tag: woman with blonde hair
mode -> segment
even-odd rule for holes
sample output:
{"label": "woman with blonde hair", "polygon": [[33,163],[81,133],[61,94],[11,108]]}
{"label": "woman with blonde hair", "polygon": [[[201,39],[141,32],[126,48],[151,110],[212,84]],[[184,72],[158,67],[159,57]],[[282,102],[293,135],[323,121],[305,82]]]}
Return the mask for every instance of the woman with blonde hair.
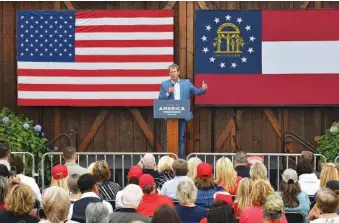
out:
{"label": "woman with blonde hair", "polygon": [[57,165],[53,167],[51,173],[52,171],[52,177],[51,186],[54,186],[59,187],[63,189],[68,193],[69,193],[68,182],[68,170],[66,166],[64,165]]}
{"label": "woman with blonde hair", "polygon": [[251,205],[252,204],[250,194],[251,194],[252,186],[252,182],[250,178],[246,177],[247,178],[242,178],[242,179],[239,183],[237,190],[236,198],[234,202],[233,209],[234,207],[234,214],[236,217],[240,217],[240,215],[243,209]]}
{"label": "woman with blonde hair", "polygon": [[30,215],[31,211],[34,209],[35,203],[35,196],[33,191],[30,187],[23,183],[17,185],[10,191],[5,200],[5,205],[6,209],[0,215],[0,222],[7,223],[16,223],[20,222],[33,223],[38,223],[39,221],[38,219]]}
{"label": "woman with blonde hair", "polygon": [[88,166],[87,171],[87,172],[93,175],[93,169],[95,165],[96,162],[93,162]]}
{"label": "woman with blonde hair", "polygon": [[58,187],[53,186],[49,188],[46,191],[42,200],[42,206],[45,214],[47,218],[47,221],[40,221],[40,223],[65,223],[72,222],[74,221],[67,220],[70,208],[71,203],[67,193],[62,189]]}
{"label": "woman with blonde hair", "polygon": [[178,214],[181,222],[199,222],[205,217],[207,213],[207,209],[197,206],[195,204],[197,197],[197,191],[198,191],[196,187],[192,181],[188,179],[189,180],[184,180],[179,183],[176,190],[176,197],[179,202],[179,204],[175,206],[176,211]]}
{"label": "woman with blonde hair", "polygon": [[201,159],[197,157],[193,157],[191,158],[187,161],[188,167],[188,172],[187,176],[194,182],[195,178],[197,174],[197,166],[201,163],[202,163]]}
{"label": "woman with blonde hair", "polygon": [[101,160],[96,162],[93,168],[93,175],[95,178],[99,188],[99,196],[101,199],[108,200],[115,200],[116,196],[116,195],[121,189],[120,185],[114,182],[110,181],[111,175],[110,169],[107,162],[105,160]]}
{"label": "woman with blonde hair", "polygon": [[[263,213],[264,209],[264,205],[267,197],[274,194],[274,190],[270,183],[265,180],[259,179],[255,181],[254,181],[252,186],[252,190],[250,194],[251,202],[251,206],[245,207],[241,212],[240,216],[239,223],[253,223],[262,222],[264,221],[264,217]],[[283,216],[283,221],[282,219],[281,223],[287,223],[285,216]]]}
{"label": "woman with blonde hair", "polygon": [[327,164],[322,167],[322,169],[320,175],[320,188],[326,188],[326,184],[330,181],[337,180],[339,180],[338,170],[337,169],[335,165],[336,164],[330,163]]}
{"label": "woman with blonde hair", "polygon": [[267,170],[266,166],[262,163],[261,162],[257,162],[251,166],[250,173],[250,177],[252,181],[255,181],[260,179],[269,182],[269,180],[267,176]]}
{"label": "woman with blonde hair", "polygon": [[162,157],[161,157],[158,162],[158,170],[159,174],[158,189],[161,190],[162,186],[165,182],[170,180],[174,178],[175,176],[173,172],[173,167],[172,167],[174,160],[173,158],[167,155]]}
{"label": "woman with blonde hair", "polygon": [[237,174],[230,159],[226,157],[219,158],[216,164],[216,184],[223,187],[225,191],[231,194],[231,195],[235,195],[237,191],[237,188],[239,183],[242,178],[239,176]]}

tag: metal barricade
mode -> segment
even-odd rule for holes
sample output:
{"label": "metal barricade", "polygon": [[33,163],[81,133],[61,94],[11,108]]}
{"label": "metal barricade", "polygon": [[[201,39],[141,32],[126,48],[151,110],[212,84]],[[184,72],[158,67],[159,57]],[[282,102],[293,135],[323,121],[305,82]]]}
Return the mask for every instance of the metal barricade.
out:
{"label": "metal barricade", "polygon": [[334,161],[334,163],[339,163],[339,156],[337,156]]}
{"label": "metal barricade", "polygon": [[35,158],[32,153],[26,152],[11,152],[11,154],[18,155],[18,156],[22,156],[23,161],[25,169],[24,172],[28,169],[31,170],[32,177],[35,177],[39,175],[36,173],[35,172]]}
{"label": "metal barricade", "polygon": [[[264,163],[267,169],[268,177],[271,183],[276,189],[279,188],[281,175],[284,170],[288,168],[296,168],[292,165],[296,165],[298,162],[298,160],[301,156],[301,154],[274,153],[273,153],[247,153],[248,156],[264,156]],[[214,175],[216,172],[216,163],[218,159],[222,157],[226,157],[230,159],[234,164],[234,159],[235,153],[192,153],[187,156],[187,160],[193,157],[198,157],[204,162],[210,163],[213,167],[214,171]],[[314,171],[318,170],[317,169],[317,164],[322,158],[322,162],[326,162],[326,156],[319,154],[314,154]],[[290,158],[295,158],[295,163],[290,159]]]}
{"label": "metal barricade", "polygon": [[[111,177],[113,181],[118,182],[124,189],[125,185],[125,181],[127,181],[127,174],[130,167],[139,163],[142,158],[147,152],[141,153],[127,153],[119,152],[115,153],[97,152],[81,152],[77,154],[77,161],[80,166],[87,168],[90,164],[99,160],[106,160],[112,171]],[[40,168],[41,175],[42,187],[45,188],[45,172],[53,166],[57,164],[63,164],[63,158],[61,152],[50,152],[52,153],[47,153],[42,156],[41,165],[41,170]],[[156,162],[163,156],[168,155],[172,156],[173,158],[177,159],[177,155],[173,153],[151,153],[155,156]]]}

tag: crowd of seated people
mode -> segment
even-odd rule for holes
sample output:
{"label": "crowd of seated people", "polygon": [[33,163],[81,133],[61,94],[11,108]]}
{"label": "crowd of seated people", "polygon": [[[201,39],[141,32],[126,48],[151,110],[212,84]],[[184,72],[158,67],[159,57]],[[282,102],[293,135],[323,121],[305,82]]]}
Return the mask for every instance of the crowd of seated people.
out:
{"label": "crowd of seated people", "polygon": [[104,160],[96,161],[87,168],[79,166],[76,162],[76,150],[71,147],[64,148],[64,159],[65,163],[54,166],[51,171],[52,180],[50,186],[43,189],[39,189],[34,179],[24,175],[25,165],[20,157],[11,155],[7,144],[0,144],[0,222],[16,223],[20,222],[31,223],[133,223],[232,223],[282,223],[293,222],[332,223],[339,222],[339,177],[337,168],[334,164],[328,163],[322,166],[320,173],[313,171],[314,161],[309,154],[303,154],[295,169],[290,168],[283,171],[280,177],[279,187],[275,191],[268,177],[266,166],[260,162],[252,164],[247,163],[247,154],[241,151],[235,154],[234,163],[225,156],[217,160],[214,177],[213,166],[195,157],[188,160],[177,159],[167,156],[162,156],[157,164],[154,155],[147,153],[138,164],[130,168],[127,175],[127,185],[123,188],[112,179],[109,164]]}

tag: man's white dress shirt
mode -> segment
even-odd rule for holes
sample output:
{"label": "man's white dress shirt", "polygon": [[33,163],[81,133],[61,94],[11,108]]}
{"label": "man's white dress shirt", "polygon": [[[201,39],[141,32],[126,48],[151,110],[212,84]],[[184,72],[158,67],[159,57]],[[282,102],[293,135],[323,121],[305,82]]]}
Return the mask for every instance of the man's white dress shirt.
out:
{"label": "man's white dress shirt", "polygon": [[178,79],[177,82],[174,83],[174,99],[176,100],[180,100],[180,79]]}
{"label": "man's white dress shirt", "polygon": [[[83,198],[90,197],[95,197],[101,199],[96,193],[92,192],[89,192],[82,194],[81,198],[79,200]],[[110,214],[113,213],[113,209],[111,205],[111,204],[104,200],[103,203],[104,204],[105,204],[108,209]],[[73,218],[72,217],[73,211],[73,205],[74,205],[73,203],[70,207],[68,218],[69,219]]]}
{"label": "man's white dress shirt", "polygon": [[165,195],[173,199],[176,199],[176,192],[178,184],[182,181],[188,180],[192,180],[187,176],[175,176],[174,178],[164,183],[161,190],[161,194]]}

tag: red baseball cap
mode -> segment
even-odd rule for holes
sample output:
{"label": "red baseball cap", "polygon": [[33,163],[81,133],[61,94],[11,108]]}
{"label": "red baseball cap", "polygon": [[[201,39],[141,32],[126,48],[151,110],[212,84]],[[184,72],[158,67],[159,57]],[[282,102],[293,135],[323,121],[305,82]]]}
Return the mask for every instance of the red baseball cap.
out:
{"label": "red baseball cap", "polygon": [[52,175],[53,179],[58,180],[62,179],[68,176],[68,171],[66,166],[64,165],[57,165],[53,167],[51,173],[52,171]]}
{"label": "red baseball cap", "polygon": [[206,163],[200,163],[197,168],[197,176],[200,178],[206,179],[211,177],[213,175],[212,166],[210,164]]}
{"label": "red baseball cap", "polygon": [[139,185],[143,190],[145,186],[148,185],[153,185],[155,182],[153,177],[149,174],[144,174],[140,177],[139,181]]}
{"label": "red baseball cap", "polygon": [[133,177],[137,177],[139,180],[142,175],[143,174],[142,169],[140,166],[132,166],[129,171],[128,174],[128,180],[129,180]]}

